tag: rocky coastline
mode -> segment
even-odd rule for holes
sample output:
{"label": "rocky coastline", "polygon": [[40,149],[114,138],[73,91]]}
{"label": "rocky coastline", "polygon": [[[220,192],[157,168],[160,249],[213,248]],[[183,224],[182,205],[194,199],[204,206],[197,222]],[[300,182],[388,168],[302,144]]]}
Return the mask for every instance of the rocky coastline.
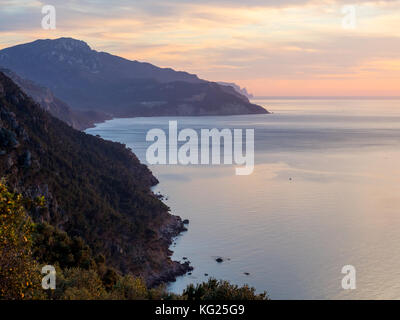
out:
{"label": "rocky coastline", "polygon": [[158,237],[159,249],[158,253],[160,270],[152,270],[145,276],[148,287],[154,287],[164,283],[172,282],[176,281],[176,278],[185,274],[193,270],[193,267],[191,266],[189,260],[183,263],[170,259],[173,253],[170,249],[174,238],[180,235],[187,230],[184,221],[178,216],[169,214],[159,229]]}

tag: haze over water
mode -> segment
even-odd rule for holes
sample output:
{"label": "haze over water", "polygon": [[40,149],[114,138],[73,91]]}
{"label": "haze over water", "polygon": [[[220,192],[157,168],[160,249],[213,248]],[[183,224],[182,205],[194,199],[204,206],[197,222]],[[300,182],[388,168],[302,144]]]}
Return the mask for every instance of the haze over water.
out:
{"label": "haze over water", "polygon": [[[228,280],[239,285],[247,283],[260,291],[266,290],[272,299],[327,299],[340,298],[383,299],[400,298],[400,100],[285,100],[263,101],[253,101],[264,106],[275,114],[221,117],[167,117],[116,119],[100,124],[86,132],[127,144],[145,164],[145,150],[150,143],[145,141],[147,130],[154,128],[168,129],[168,120],[178,120],[178,128],[255,128],[255,169],[251,176],[236,176],[234,166],[149,166],[161,183],[154,189],[169,197],[166,201],[172,213],[190,220],[189,230],[177,239],[173,258],[179,260],[186,256],[195,268],[192,274],[180,278],[169,287],[178,293],[189,284],[203,281],[210,277]],[[349,264],[355,266],[357,273],[357,290],[345,291],[341,288],[342,267]],[[219,264],[214,260],[221,256],[225,261]]]}

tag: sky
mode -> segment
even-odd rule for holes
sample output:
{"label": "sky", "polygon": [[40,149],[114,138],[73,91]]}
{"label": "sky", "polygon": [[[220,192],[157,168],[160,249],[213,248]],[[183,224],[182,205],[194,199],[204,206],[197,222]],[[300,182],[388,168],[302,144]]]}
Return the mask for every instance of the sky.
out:
{"label": "sky", "polygon": [[[193,73],[206,80],[234,82],[258,96],[400,96],[400,0],[370,1],[360,0],[191,0],[47,0],[0,0],[0,49],[38,39],[70,37],[85,41],[95,50],[104,51],[130,59],[149,62],[161,67],[168,67]],[[43,15],[41,11],[44,5],[53,5],[56,10],[56,30],[44,30],[41,25]]]}

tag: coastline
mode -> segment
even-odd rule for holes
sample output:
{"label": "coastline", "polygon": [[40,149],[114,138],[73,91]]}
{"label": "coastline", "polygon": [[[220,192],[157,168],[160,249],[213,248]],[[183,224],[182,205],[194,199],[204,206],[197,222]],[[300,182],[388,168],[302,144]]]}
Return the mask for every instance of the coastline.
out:
{"label": "coastline", "polygon": [[159,259],[159,263],[160,269],[155,271],[150,271],[146,277],[148,287],[155,287],[161,284],[166,283],[175,282],[177,277],[185,275],[188,272],[193,270],[193,266],[190,266],[190,262],[186,262],[182,263],[171,259],[173,252],[170,248],[174,238],[180,235],[187,230],[181,218],[181,217],[170,214],[159,229],[159,248],[155,247],[151,247],[155,254]]}
{"label": "coastline", "polygon": [[[167,284],[176,281],[177,277],[183,276],[194,269],[191,265],[189,261],[181,262],[172,260],[173,251],[170,248],[173,243],[174,238],[183,234],[187,229],[181,217],[174,215],[167,211],[160,225],[155,220],[153,231],[156,232],[156,240],[148,244],[148,255],[151,256],[151,261],[146,261],[143,270],[140,275],[146,282],[149,287],[155,287],[163,283]],[[91,134],[86,132],[87,129],[94,128],[99,124],[115,119],[136,118],[141,116],[130,116],[128,117],[114,117],[93,123],[90,127],[82,130],[84,133]],[[158,179],[153,175],[154,180],[151,183],[152,187],[158,184]],[[158,195],[153,193],[161,202],[164,199]],[[234,114],[230,116],[244,116],[240,115]],[[267,114],[272,113],[265,109]],[[130,152],[137,157],[133,151]],[[145,165],[148,169],[148,165],[141,163]],[[229,116],[227,115],[218,115],[221,116]]]}
{"label": "coastline", "polygon": [[266,111],[261,113],[243,113],[238,114],[238,113],[216,114],[212,114],[190,115],[180,115],[174,114],[168,115],[139,115],[121,116],[117,115],[103,118],[104,119],[96,119],[92,121],[88,121],[85,125],[82,124],[77,130],[84,132],[88,129],[95,128],[99,124],[116,119],[126,119],[144,117],[142,118],[165,117],[208,117],[210,116],[215,117],[238,116],[250,115],[273,114],[273,112],[267,109],[264,106],[260,106]]}
{"label": "coastline", "polygon": [[[161,225],[158,221],[154,221],[152,230],[156,233],[156,239],[147,244],[148,256],[151,256],[151,261],[144,262],[143,271],[138,275],[146,281],[147,286],[152,287],[176,281],[177,277],[182,276],[194,269],[190,265],[189,260],[183,263],[170,259],[174,252],[170,249],[174,238],[181,235],[188,230],[187,229],[181,217],[170,213],[169,210],[163,213]],[[151,174],[149,185],[152,187],[156,186],[159,182],[158,178],[155,177],[147,165],[142,163],[142,165],[146,166]],[[116,118],[113,118],[98,122],[92,124],[91,128],[96,127],[96,125]],[[163,197],[151,191],[154,197],[163,202]],[[137,155],[130,149],[130,153],[137,158]],[[91,134],[84,131],[90,128],[82,129],[82,132],[91,135]]]}

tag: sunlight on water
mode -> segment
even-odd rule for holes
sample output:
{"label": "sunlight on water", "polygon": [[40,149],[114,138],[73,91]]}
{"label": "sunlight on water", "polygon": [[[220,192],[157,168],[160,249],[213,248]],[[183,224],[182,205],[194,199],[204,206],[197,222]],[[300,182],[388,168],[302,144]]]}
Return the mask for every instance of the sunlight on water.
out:
{"label": "sunlight on water", "polygon": [[[254,128],[256,167],[251,176],[236,176],[233,166],[150,166],[161,182],[155,189],[168,197],[167,203],[173,213],[190,220],[189,231],[177,239],[173,257],[180,261],[186,256],[195,268],[192,274],[180,278],[169,287],[179,293],[187,284],[206,280],[210,276],[240,284],[248,283],[259,291],[267,290],[271,298],[296,299],[338,299],[356,298],[367,299],[400,298],[400,147],[400,100],[276,100],[272,101],[254,101],[270,109],[275,114],[225,117],[152,118],[114,119],[86,131],[92,134],[100,134],[103,138],[126,143],[145,163],[146,133],[151,128],[167,128],[169,120],[178,120],[179,128]],[[346,264],[355,265],[357,272],[357,290],[345,291],[341,287],[341,268]],[[214,260],[221,256],[225,261],[219,264]]]}

